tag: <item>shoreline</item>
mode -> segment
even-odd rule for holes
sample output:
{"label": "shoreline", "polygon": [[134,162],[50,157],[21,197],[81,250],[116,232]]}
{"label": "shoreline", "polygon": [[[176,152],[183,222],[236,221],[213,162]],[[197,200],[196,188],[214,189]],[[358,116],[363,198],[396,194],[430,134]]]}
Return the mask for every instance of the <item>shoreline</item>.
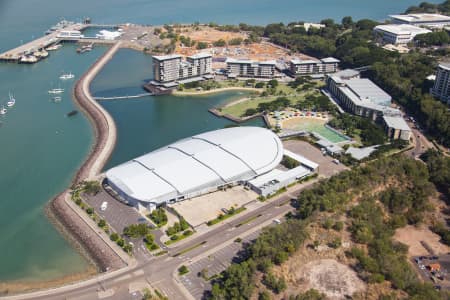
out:
{"label": "shoreline", "polygon": [[[0,295],[8,295],[14,293],[29,292],[37,289],[52,288],[94,277],[101,273],[121,269],[129,264],[109,245],[83,217],[83,213],[70,205],[70,187],[48,202],[44,210],[49,220],[69,243],[89,262],[89,266],[85,272],[67,275],[61,278],[44,281],[8,281],[0,284]],[[97,103],[90,93],[89,87],[91,82],[103,67],[113,56],[120,47],[120,42],[114,45],[99,58],[94,63],[80,78],[75,84],[72,95],[74,103],[84,114],[90,122],[94,132],[94,139],[87,156],[71,180],[71,186],[84,180],[90,180],[97,179],[113,150],[116,142],[117,133],[114,121],[107,111]]]}
{"label": "shoreline", "polygon": [[207,95],[224,92],[229,91],[248,91],[262,93],[261,89],[254,88],[236,87],[223,87],[225,88],[221,88],[210,90],[206,90],[190,92],[178,91],[174,91],[171,95],[178,96],[196,96]]}

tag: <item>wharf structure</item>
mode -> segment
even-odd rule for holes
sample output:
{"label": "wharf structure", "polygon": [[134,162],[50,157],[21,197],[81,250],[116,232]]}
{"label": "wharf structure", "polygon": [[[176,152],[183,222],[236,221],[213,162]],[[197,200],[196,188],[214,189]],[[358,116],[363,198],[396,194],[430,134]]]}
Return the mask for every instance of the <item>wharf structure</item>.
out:
{"label": "wharf structure", "polygon": [[289,64],[289,71],[292,75],[297,76],[323,76],[326,74],[333,73],[337,72],[340,61],[333,57],[327,57],[329,58],[304,60],[298,59],[292,59]]}
{"label": "wharf structure", "polygon": [[249,78],[262,78],[271,79],[276,77],[276,61],[268,61],[260,62],[251,60],[237,59],[229,58],[226,60],[227,68],[227,74],[228,78],[244,77]]}
{"label": "wharf structure", "polygon": [[63,42],[79,42],[92,43],[115,44],[116,40],[101,40],[96,37],[86,37],[81,33],[89,27],[104,28],[117,28],[117,25],[108,25],[80,23],[76,23],[65,21],[60,21],[58,26],[55,26],[48,30],[45,35],[41,37],[0,54],[0,61],[6,62],[25,63],[37,63],[39,60],[48,56],[48,53],[44,50],[48,47]]}
{"label": "wharf structure", "polygon": [[[310,174],[317,169],[318,165],[306,159],[301,159],[301,166],[287,172],[279,170],[273,172],[277,167],[286,153],[278,136],[268,129],[256,127],[235,127],[207,132],[181,140],[113,168],[106,172],[106,182],[116,194],[116,198],[140,209],[151,209],[166,203],[172,203],[215,191],[222,187],[239,184],[247,185],[259,191],[263,195],[271,194],[290,183]],[[260,181],[251,181],[261,176]]]}
{"label": "wharf structure", "polygon": [[154,80],[145,85],[144,88],[154,94],[162,94],[169,93],[180,84],[206,80],[212,78],[212,55],[208,53],[200,53],[187,57],[184,61],[181,55],[176,54],[160,56],[153,56],[153,68]]}
{"label": "wharf structure", "polygon": [[328,76],[326,80],[326,86],[335,101],[347,111],[358,116],[369,118],[373,121],[382,123],[389,138],[398,139],[409,140],[411,136],[411,130],[403,118],[400,110],[391,107],[392,97],[367,78],[360,78],[359,72],[355,70],[351,70],[347,69]]}
{"label": "wharf structure", "polygon": [[441,101],[450,105],[450,63],[444,63],[444,62],[439,64],[436,73],[436,77],[435,82],[433,88],[431,88],[431,94],[435,97],[441,100]]}
{"label": "wharf structure", "polygon": [[409,43],[413,41],[416,35],[429,33],[432,31],[427,29],[412,25],[406,24],[391,24],[387,25],[379,25],[374,28],[375,35],[380,35],[384,43],[396,45],[404,45]]}

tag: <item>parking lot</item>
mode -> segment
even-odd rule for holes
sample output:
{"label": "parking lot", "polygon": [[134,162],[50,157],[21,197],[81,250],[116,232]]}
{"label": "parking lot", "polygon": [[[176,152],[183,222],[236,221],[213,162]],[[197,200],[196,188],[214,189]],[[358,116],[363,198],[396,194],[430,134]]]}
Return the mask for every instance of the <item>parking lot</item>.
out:
{"label": "parking lot", "polygon": [[441,289],[450,290],[450,280],[449,276],[450,266],[450,254],[440,255],[418,256],[413,258],[416,267],[419,273],[424,280],[432,283],[436,289]]}
{"label": "parking lot", "polygon": [[181,277],[181,281],[186,288],[195,299],[201,299],[205,291],[211,291],[211,283],[203,278],[199,274],[202,270],[206,270],[206,276],[210,278],[215,275],[225,270],[229,266],[236,255],[242,248],[243,244],[252,240],[256,239],[260,232],[259,230],[242,239],[241,243],[234,242],[212,254],[187,266],[189,270],[189,273]]}
{"label": "parking lot", "polygon": [[300,140],[288,140],[283,142],[284,148],[302,156],[319,164],[319,169],[318,174],[324,176],[329,177],[338,173],[349,168],[342,164],[336,164],[333,160],[334,158],[328,155],[324,155],[319,149],[313,146],[307,142]]}
{"label": "parking lot", "polygon": [[[114,230],[119,233],[122,233],[124,227],[141,222],[145,222],[148,223],[148,221],[132,207],[126,205],[118,201],[102,189],[97,195],[93,196],[87,195],[84,197],[87,203],[94,208],[95,212],[100,216],[105,219]],[[106,209],[102,211],[101,207],[103,202],[107,203]]]}
{"label": "parking lot", "polygon": [[190,199],[170,205],[172,207],[180,214],[184,217],[186,221],[194,227],[196,227],[208,221],[216,218],[220,214],[224,214],[223,209],[228,209],[233,206],[235,207],[240,207],[256,199],[258,195],[253,191],[245,189],[241,186],[234,186],[236,187],[229,188],[224,191],[218,191],[208,194]]}

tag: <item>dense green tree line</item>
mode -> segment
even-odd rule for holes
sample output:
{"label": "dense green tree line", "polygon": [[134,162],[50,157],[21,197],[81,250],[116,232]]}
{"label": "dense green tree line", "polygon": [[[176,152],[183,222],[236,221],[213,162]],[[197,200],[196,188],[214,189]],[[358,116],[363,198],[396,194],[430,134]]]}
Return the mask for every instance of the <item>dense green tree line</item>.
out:
{"label": "dense green tree line", "polygon": [[405,12],[406,13],[437,13],[446,14],[446,15],[450,14],[450,1],[448,0],[440,4],[437,4],[425,2],[420,3],[418,6],[412,6],[408,8]]}

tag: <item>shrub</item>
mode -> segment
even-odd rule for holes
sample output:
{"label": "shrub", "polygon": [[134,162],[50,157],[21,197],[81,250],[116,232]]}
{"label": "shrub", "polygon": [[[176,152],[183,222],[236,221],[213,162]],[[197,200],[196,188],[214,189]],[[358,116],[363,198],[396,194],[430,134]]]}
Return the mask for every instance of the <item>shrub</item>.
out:
{"label": "shrub", "polygon": [[184,265],[183,265],[179,268],[178,269],[179,275],[183,275],[189,272],[189,269]]}
{"label": "shrub", "polygon": [[119,235],[117,233],[113,233],[110,235],[110,239],[113,241],[117,241],[119,239]]}

